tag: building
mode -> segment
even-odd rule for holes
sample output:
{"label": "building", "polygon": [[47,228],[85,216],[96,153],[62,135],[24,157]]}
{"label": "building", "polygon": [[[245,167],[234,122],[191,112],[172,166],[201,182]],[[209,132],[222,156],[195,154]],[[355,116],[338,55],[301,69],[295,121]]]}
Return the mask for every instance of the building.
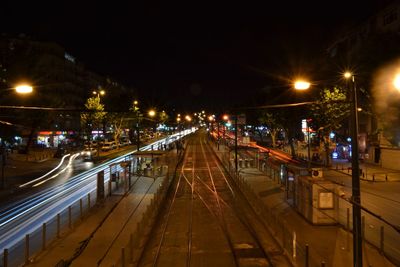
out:
{"label": "building", "polygon": [[[391,156],[393,159],[393,149],[396,150],[400,144],[400,122],[398,118],[388,119],[388,112],[395,113],[400,111],[398,107],[392,101],[399,98],[395,92],[391,97],[387,86],[390,86],[383,83],[392,84],[390,79],[394,79],[393,70],[398,67],[400,51],[399,45],[400,39],[400,0],[394,0],[392,1],[380,1],[376,8],[376,12],[358,24],[341,33],[332,43],[327,50],[330,59],[335,66],[353,66],[356,73],[356,83],[359,90],[359,104],[368,112],[359,112],[359,138],[360,152],[365,154],[366,160],[384,165],[387,164],[381,161],[385,153],[382,149],[391,149]],[[392,164],[384,167],[399,168]],[[372,97],[367,101],[367,94]],[[384,77],[383,71],[387,73]],[[391,108],[389,112],[387,106]]]}
{"label": "building", "polygon": [[[87,98],[92,96],[92,91],[102,87],[109,92],[113,91],[117,97],[129,95],[131,90],[108,77],[100,75],[86,68],[84,64],[67,52],[65,48],[55,43],[38,41],[23,35],[16,37],[11,37],[3,34],[0,39],[0,88],[1,94],[0,103],[4,105],[16,105],[64,108],[70,110],[63,112],[26,112],[11,110],[3,111],[0,119],[24,126],[20,129],[25,136],[32,136],[31,131],[44,134],[37,135],[37,142],[47,146],[56,146],[63,140],[76,139],[81,136],[80,113],[83,109]],[[34,93],[28,97],[17,97],[8,90],[22,81],[29,83],[34,87]]]}

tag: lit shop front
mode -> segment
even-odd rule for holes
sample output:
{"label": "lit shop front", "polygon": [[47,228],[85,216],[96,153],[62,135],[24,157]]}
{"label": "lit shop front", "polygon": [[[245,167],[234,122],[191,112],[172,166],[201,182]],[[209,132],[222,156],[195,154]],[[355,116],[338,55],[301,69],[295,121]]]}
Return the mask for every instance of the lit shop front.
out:
{"label": "lit shop front", "polygon": [[40,145],[47,147],[57,147],[61,144],[65,144],[69,143],[70,139],[70,136],[72,136],[76,133],[73,131],[41,131],[39,132],[38,133],[37,140],[37,144]]}

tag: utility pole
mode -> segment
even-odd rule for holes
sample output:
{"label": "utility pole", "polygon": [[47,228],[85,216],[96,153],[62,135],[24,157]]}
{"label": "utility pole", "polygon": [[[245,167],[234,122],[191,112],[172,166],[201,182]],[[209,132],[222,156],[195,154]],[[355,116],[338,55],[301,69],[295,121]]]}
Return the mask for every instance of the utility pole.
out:
{"label": "utility pole", "polygon": [[220,128],[220,124],[218,120],[217,125],[217,148],[219,151],[220,137],[220,132],[219,134]]}
{"label": "utility pole", "polygon": [[311,163],[310,142],[310,120],[308,119],[306,119],[307,131],[307,145],[308,151],[307,149],[308,155],[308,168],[310,171]]}
{"label": "utility pole", "polygon": [[6,185],[5,177],[4,173],[4,169],[6,164],[6,158],[5,160],[6,155],[4,146],[3,141],[0,145],[1,145],[1,189],[5,189]]}
{"label": "utility pole", "polygon": [[238,173],[238,146],[237,141],[238,135],[237,137],[238,133],[238,114],[236,114],[235,117],[235,172]]}
{"label": "utility pole", "polygon": [[[137,147],[137,151],[140,151],[140,133],[139,122],[138,120],[136,123],[136,130],[137,134],[136,139]],[[139,118],[137,119],[139,120]]]}
{"label": "utility pole", "polygon": [[358,112],[357,93],[354,74],[351,76],[352,86],[351,90],[353,101],[351,101],[352,107],[352,129],[352,141],[351,139],[352,147],[352,194],[353,216],[353,266],[358,267],[362,267],[362,240],[361,217],[361,210],[360,187],[359,157],[358,144]]}

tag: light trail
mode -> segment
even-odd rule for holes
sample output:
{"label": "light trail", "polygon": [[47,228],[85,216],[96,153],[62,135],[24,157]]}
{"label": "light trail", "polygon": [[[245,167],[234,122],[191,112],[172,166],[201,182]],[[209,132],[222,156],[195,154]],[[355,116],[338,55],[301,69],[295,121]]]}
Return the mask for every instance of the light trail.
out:
{"label": "light trail", "polygon": [[70,156],[70,154],[66,154],[68,155],[64,155],[61,160],[59,164],[53,169],[47,173],[31,181],[26,183],[19,186],[21,188],[36,182],[46,177],[54,172],[61,167],[65,159],[66,158]]}
{"label": "light trail", "polygon": [[61,170],[59,172],[52,176],[38,183],[33,185],[32,187],[36,187],[42,184],[55,178],[59,175],[64,172],[69,168],[72,166],[73,160],[81,154],[79,153],[75,153],[77,154],[72,155],[69,160],[68,165]]}
{"label": "light trail", "polygon": [[[42,226],[42,224],[51,220],[59,213],[66,209],[77,201],[96,189],[97,185],[97,174],[104,170],[104,183],[107,184],[110,179],[110,165],[117,163],[124,162],[128,156],[132,156],[137,151],[135,150],[107,161],[79,174],[72,177],[62,184],[57,185],[51,188],[45,189],[36,195],[18,203],[0,212],[0,251],[11,247],[24,240],[25,235],[33,232]],[[198,129],[194,128],[167,137],[145,146],[140,150],[148,151],[155,147],[157,148],[158,144],[169,144],[183,137],[196,131]],[[33,183],[43,183],[54,178],[69,167],[75,155],[72,156],[67,167],[51,177],[43,181],[40,181],[49,175],[59,169],[66,157],[71,155],[65,155],[57,168],[46,174],[23,185],[26,186]],[[117,164],[117,171],[121,171],[122,167]]]}

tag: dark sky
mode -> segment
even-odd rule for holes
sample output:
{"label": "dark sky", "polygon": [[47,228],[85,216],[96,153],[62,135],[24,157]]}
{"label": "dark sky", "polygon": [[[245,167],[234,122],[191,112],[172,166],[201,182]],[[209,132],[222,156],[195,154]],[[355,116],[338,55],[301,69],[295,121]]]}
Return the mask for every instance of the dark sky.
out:
{"label": "dark sky", "polygon": [[78,4],[71,1],[65,2],[56,1],[39,4],[35,1],[29,1],[27,5],[15,0],[13,4],[4,3],[1,8],[2,31],[8,33],[25,33],[41,40],[57,42],[90,69],[99,73],[109,75],[129,86],[137,88],[140,97],[143,101],[185,109],[203,108],[218,110],[222,108],[251,102],[264,87],[274,88],[279,93],[293,74],[312,72],[318,68],[313,63],[316,56],[323,54],[329,42],[337,33],[358,21],[363,20],[377,5],[372,1],[244,1],[188,1],[182,2],[164,1],[160,3],[149,1],[103,1]]}

